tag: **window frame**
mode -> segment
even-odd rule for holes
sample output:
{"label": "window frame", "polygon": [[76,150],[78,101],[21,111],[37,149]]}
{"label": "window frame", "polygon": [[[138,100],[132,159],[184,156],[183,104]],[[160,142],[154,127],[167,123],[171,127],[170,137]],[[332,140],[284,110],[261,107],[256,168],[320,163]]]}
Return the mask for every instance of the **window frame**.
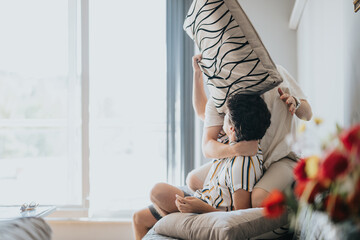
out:
{"label": "window frame", "polygon": [[[166,19],[167,65],[167,177],[168,182],[174,184],[185,184],[186,174],[192,170],[194,166],[195,146],[195,115],[192,106],[192,97],[190,93],[192,92],[192,64],[191,59],[194,54],[194,43],[186,34],[182,28],[183,21],[191,4],[192,0],[166,0],[166,7],[167,15]],[[76,75],[76,55],[77,39],[76,37],[77,31],[81,31],[80,39],[81,47],[80,61],[81,67],[81,118],[82,124],[81,128],[82,178],[82,205],[71,205],[57,206],[57,210],[49,218],[71,218],[92,217],[89,215],[90,205],[90,166],[90,142],[89,135],[90,131],[89,124],[89,104],[90,100],[89,61],[89,0],[81,0],[77,1],[69,0],[69,56],[71,56],[69,69]],[[74,24],[78,18],[80,12],[80,29],[76,29],[77,24]],[[129,213],[126,211],[119,217],[126,218],[130,217]],[[176,110],[176,103],[180,103],[180,109]],[[175,121],[180,119],[180,124]]]}
{"label": "window frame", "polygon": [[[89,195],[90,191],[89,158],[90,154],[89,141],[89,79],[89,0],[68,0],[68,26],[69,36],[68,40],[69,46],[69,78],[75,77],[76,78],[78,74],[78,65],[82,66],[81,67],[80,79],[81,83],[81,175],[82,173],[81,184],[82,197],[80,205],[57,205],[57,210],[48,217],[51,218],[74,218],[89,217]],[[78,46],[78,33],[80,30],[80,46]],[[80,20],[80,25],[78,24],[78,20]],[[80,55],[79,53],[78,48],[80,48]]]}

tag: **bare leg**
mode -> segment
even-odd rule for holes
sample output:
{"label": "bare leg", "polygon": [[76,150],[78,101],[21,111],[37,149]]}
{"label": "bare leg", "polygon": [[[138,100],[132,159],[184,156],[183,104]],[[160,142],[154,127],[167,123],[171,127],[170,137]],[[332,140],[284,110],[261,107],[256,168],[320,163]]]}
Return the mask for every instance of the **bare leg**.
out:
{"label": "bare leg", "polygon": [[242,209],[246,209],[251,208],[251,193],[243,189],[239,189],[235,191],[233,195],[233,203],[236,211],[237,210]]}
{"label": "bare leg", "polygon": [[261,178],[256,184],[251,195],[252,207],[261,207],[263,201],[270,193],[273,189],[277,189],[281,191],[285,189],[289,185],[293,182],[293,169],[297,162],[288,157],[286,157],[274,163],[272,163],[268,169]]}
{"label": "bare leg", "polygon": [[187,175],[186,182],[187,186],[193,191],[195,191],[199,189],[202,189],[207,175],[212,165],[212,162],[209,162],[193,170]]}
{"label": "bare leg", "polygon": [[149,230],[157,221],[150,211],[149,208],[144,208],[144,209],[137,211],[133,216],[133,227],[135,235],[135,239],[138,240],[142,239],[146,234]]}
{"label": "bare leg", "polygon": [[166,183],[159,183],[155,185],[151,191],[151,193],[150,197],[156,208],[158,208],[168,214],[169,213],[178,212],[178,210],[175,204],[176,196],[177,195],[184,197],[184,194],[182,190]]}
{"label": "bare leg", "polygon": [[[154,204],[155,209],[163,216],[173,212],[179,212],[175,204],[176,194],[180,196],[184,197],[183,191],[171,185],[164,183],[158,183],[152,188],[150,196],[151,200]],[[135,239],[142,239],[146,234],[158,220],[153,216],[149,209],[150,208],[145,208],[136,212],[133,216],[133,227],[135,235]]]}
{"label": "bare leg", "polygon": [[254,188],[251,194],[251,199],[252,207],[254,208],[261,207],[264,200],[270,193],[263,189],[259,188]]}

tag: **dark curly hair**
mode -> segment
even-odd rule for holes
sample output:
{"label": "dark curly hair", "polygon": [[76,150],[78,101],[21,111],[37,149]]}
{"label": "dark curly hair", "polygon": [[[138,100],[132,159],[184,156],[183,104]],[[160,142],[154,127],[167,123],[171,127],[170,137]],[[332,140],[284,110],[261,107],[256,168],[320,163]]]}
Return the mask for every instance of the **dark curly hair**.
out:
{"label": "dark curly hair", "polygon": [[243,141],[260,140],[264,136],[267,129],[270,125],[271,121],[270,122],[271,115],[264,100],[258,95],[250,95],[234,94],[228,99],[226,104],[228,109],[228,115],[230,122],[235,128],[235,134],[238,141]]}

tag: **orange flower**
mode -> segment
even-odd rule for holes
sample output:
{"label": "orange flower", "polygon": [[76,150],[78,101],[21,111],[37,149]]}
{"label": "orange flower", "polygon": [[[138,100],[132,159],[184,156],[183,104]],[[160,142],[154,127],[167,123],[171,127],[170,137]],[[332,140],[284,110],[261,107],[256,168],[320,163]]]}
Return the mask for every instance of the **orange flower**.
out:
{"label": "orange flower", "polygon": [[346,173],[348,169],[349,165],[349,158],[339,151],[339,150],[335,149],[326,156],[320,167],[319,180],[323,181],[326,179],[335,180],[337,177]]}
{"label": "orange flower", "polygon": [[354,126],[348,130],[343,132],[340,136],[340,140],[341,140],[345,148],[349,151],[351,151],[352,148],[356,146],[359,147],[360,145],[360,124]]}
{"label": "orange flower", "polygon": [[309,181],[298,181],[300,182],[296,182],[296,185],[294,189],[294,193],[297,198],[300,198],[304,191],[308,182]]}
{"label": "orange flower", "polygon": [[296,181],[308,181],[308,180],[316,178],[318,171],[320,159],[316,156],[312,156],[310,157],[304,158],[300,160],[297,164],[294,169],[294,176]]}
{"label": "orange flower", "polygon": [[349,209],[345,202],[340,196],[336,195],[329,195],[325,200],[325,206],[326,210],[329,214],[331,218],[335,221],[341,221],[346,219],[349,215]]}
{"label": "orange flower", "polygon": [[308,157],[306,161],[305,171],[309,179],[314,179],[316,178],[318,173],[320,160],[319,157],[315,156],[310,156],[312,157]]}
{"label": "orange flower", "polygon": [[273,190],[268,197],[264,200],[262,205],[264,208],[264,215],[269,218],[276,218],[282,215],[282,214],[285,210],[285,198],[283,194],[283,193],[278,190]]}

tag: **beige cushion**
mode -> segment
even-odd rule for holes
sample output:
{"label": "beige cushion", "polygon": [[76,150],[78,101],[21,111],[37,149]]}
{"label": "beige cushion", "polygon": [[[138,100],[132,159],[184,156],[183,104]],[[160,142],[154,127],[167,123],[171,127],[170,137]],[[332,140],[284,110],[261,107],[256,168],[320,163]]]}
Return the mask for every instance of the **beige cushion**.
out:
{"label": "beige cushion", "polygon": [[230,239],[246,239],[255,237],[278,228],[287,224],[287,214],[285,214],[279,218],[275,219],[268,219],[263,217],[262,208],[253,208],[229,212],[216,212],[204,214],[176,213],[167,215],[155,224],[154,229],[157,233],[175,238],[186,239],[207,239],[219,239],[223,240]]}
{"label": "beige cushion", "polygon": [[194,0],[190,8],[184,23],[184,29],[199,48],[203,58],[200,64],[201,69],[208,78],[207,84],[213,100],[219,112],[224,112],[223,107],[227,97],[234,93],[251,94],[261,94],[279,85],[282,81],[281,77],[277,71],[276,67],[253,26],[239,4],[237,0]]}

